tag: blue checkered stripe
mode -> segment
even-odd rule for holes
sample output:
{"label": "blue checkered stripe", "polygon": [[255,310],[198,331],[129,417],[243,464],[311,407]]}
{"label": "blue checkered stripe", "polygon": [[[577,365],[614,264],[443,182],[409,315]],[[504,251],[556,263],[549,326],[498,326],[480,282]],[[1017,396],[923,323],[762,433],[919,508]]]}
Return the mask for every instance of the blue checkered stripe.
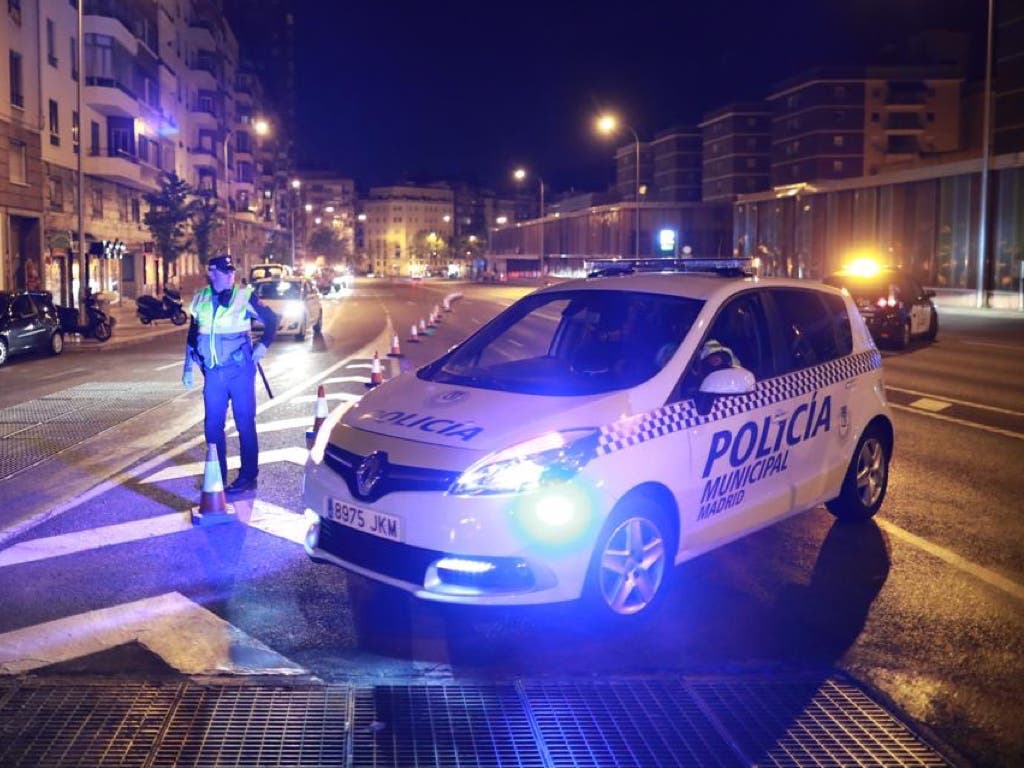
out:
{"label": "blue checkered stripe", "polygon": [[881,367],[881,354],[875,349],[855,355],[846,356],[828,363],[758,382],[754,391],[744,395],[716,398],[710,413],[703,415],[698,413],[692,400],[673,403],[646,413],[638,414],[602,427],[599,433],[596,451],[598,456],[611,454],[672,433],[753,411],[770,405],[806,395],[838,382],[868,373]]}

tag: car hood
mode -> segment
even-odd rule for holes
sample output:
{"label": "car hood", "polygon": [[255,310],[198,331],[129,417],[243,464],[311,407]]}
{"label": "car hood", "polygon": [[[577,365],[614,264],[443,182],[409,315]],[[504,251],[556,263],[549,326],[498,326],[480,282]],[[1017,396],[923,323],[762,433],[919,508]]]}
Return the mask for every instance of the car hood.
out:
{"label": "car hood", "polygon": [[440,446],[486,452],[501,449],[552,430],[573,429],[601,426],[631,412],[628,390],[597,395],[560,397],[519,394],[425,381],[410,373],[384,383],[351,407],[341,419],[341,423],[362,431]]}

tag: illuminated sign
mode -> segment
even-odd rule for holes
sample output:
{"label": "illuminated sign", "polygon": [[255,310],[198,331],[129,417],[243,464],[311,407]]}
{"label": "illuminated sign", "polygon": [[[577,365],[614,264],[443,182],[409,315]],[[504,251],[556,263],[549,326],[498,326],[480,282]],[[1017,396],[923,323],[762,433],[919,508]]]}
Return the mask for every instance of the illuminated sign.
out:
{"label": "illuminated sign", "polygon": [[672,229],[662,229],[658,232],[657,241],[657,248],[660,254],[675,254],[677,243],[677,232]]}

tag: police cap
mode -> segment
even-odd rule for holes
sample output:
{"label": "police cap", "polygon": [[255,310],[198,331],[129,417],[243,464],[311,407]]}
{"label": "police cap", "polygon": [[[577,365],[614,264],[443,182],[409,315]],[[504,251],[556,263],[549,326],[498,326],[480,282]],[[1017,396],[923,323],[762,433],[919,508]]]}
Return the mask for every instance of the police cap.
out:
{"label": "police cap", "polygon": [[227,254],[220,254],[209,259],[208,263],[208,267],[217,269],[222,272],[232,272],[236,269],[231,256]]}

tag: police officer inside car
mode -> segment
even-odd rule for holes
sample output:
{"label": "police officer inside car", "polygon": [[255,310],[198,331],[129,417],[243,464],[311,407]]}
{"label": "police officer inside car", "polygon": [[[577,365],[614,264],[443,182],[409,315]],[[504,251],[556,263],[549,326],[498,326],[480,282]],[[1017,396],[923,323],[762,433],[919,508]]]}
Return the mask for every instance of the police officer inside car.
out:
{"label": "police officer inside car", "polygon": [[[258,470],[258,441],[256,429],[255,375],[257,365],[274,339],[278,323],[276,314],[261,302],[251,286],[239,287],[234,286],[235,268],[230,255],[223,254],[210,258],[207,267],[209,285],[197,292],[190,305],[191,321],[181,383],[187,388],[193,387],[193,363],[198,363],[205,377],[203,390],[205,413],[204,426],[206,442],[216,444],[222,479],[226,479],[226,449],[225,426],[229,400],[240,442],[241,466],[238,477],[224,489],[229,496],[256,490]],[[255,317],[262,321],[264,328],[262,340],[253,346],[250,323]]]}

